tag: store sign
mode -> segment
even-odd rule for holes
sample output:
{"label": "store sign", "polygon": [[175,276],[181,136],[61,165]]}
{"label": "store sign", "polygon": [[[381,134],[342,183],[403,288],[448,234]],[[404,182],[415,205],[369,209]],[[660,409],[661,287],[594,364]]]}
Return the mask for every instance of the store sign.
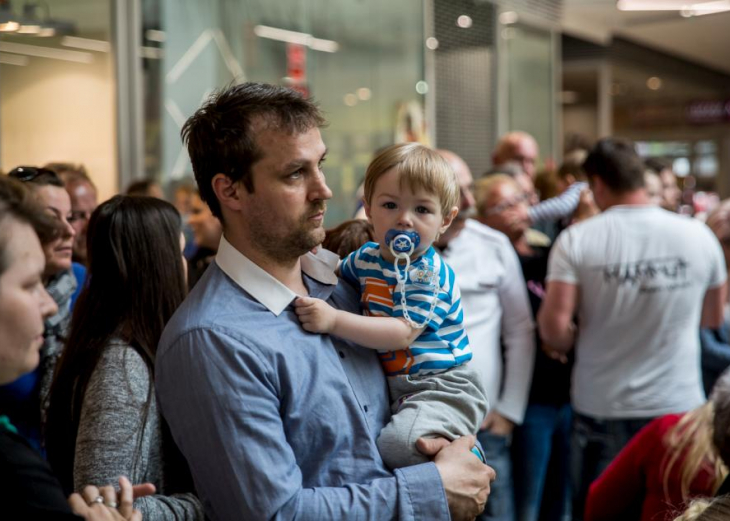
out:
{"label": "store sign", "polygon": [[289,86],[293,89],[298,91],[305,96],[309,96],[307,84],[306,69],[307,47],[299,44],[288,43],[286,48],[287,56],[287,76],[289,80]]}
{"label": "store sign", "polygon": [[721,123],[730,122],[730,100],[724,101],[700,101],[689,104],[686,109],[686,118],[689,123],[700,124]]}

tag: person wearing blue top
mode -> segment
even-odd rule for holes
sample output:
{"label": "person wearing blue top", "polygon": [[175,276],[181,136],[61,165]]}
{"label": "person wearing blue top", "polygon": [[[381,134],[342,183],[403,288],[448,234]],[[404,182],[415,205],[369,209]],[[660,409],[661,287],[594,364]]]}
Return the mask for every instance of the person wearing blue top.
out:
{"label": "person wearing blue top", "polygon": [[177,444],[188,463],[207,517],[215,521],[249,519],[336,519],[471,520],[484,508],[494,472],[469,451],[475,442],[473,435],[454,440],[421,440],[420,446],[434,461],[392,472],[386,468],[374,442],[389,418],[386,382],[375,354],[335,337],[307,333],[300,325],[292,303],[298,295],[312,295],[354,312],[358,307],[356,292],[347,284],[338,284],[331,255],[310,253],[324,238],[323,219],[327,200],[332,196],[321,169],[326,149],[318,129],[324,122],[316,106],[291,89],[256,83],[243,83],[217,92],[187,122],[182,130],[202,197],[223,224],[224,232],[216,258],[164,329],[156,359],[155,386],[160,409]]}
{"label": "person wearing blue top", "polygon": [[368,167],[365,180],[365,211],[372,223],[377,242],[368,243],[344,259],[340,267],[341,277],[360,289],[362,306],[366,316],[335,309],[322,300],[303,298],[296,300],[297,313],[305,329],[313,332],[328,333],[379,351],[380,360],[388,377],[392,417],[378,438],[378,447],[385,462],[393,469],[428,461],[415,445],[420,437],[453,439],[477,432],[487,413],[487,400],[479,372],[466,363],[473,357],[464,327],[459,288],[455,283],[454,273],[432,246],[437,237],[446,230],[458,212],[459,187],[452,169],[437,152],[417,143],[392,145],[380,153]]}

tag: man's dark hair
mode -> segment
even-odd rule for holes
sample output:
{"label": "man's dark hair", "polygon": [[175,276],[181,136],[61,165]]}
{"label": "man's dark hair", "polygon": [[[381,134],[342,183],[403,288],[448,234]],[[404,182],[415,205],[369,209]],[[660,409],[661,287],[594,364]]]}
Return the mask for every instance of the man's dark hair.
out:
{"label": "man's dark hair", "polygon": [[662,158],[658,158],[655,157],[651,158],[647,158],[645,161],[645,168],[659,175],[663,170],[667,169],[672,170],[672,164],[669,160]]}
{"label": "man's dark hair", "polygon": [[269,127],[291,133],[302,133],[314,127],[323,127],[325,121],[316,104],[292,89],[266,84],[249,82],[228,87],[213,94],[204,105],[191,116],[182,128],[181,135],[190,157],[201,197],[208,205],[215,216],[222,220],[221,208],[212,187],[212,178],[219,173],[225,174],[234,182],[241,181],[249,194],[254,191],[250,168],[261,156],[252,127],[253,123],[262,119]]}
{"label": "man's dark hair", "polygon": [[17,180],[6,176],[0,176],[0,275],[8,268],[8,261],[6,254],[6,247],[9,236],[7,219],[13,219],[31,226],[39,237],[41,244],[48,244],[58,237],[60,231],[56,219],[47,213],[24,184]]}
{"label": "man's dark hair", "polygon": [[624,139],[614,138],[604,138],[599,141],[590,152],[582,166],[589,178],[594,176],[598,177],[615,193],[620,194],[633,191],[644,187],[644,163],[637,153],[633,142]]}
{"label": "man's dark hair", "polygon": [[131,196],[148,196],[150,190],[153,186],[158,185],[157,181],[150,179],[143,179],[136,181],[132,182],[127,188],[125,194]]}

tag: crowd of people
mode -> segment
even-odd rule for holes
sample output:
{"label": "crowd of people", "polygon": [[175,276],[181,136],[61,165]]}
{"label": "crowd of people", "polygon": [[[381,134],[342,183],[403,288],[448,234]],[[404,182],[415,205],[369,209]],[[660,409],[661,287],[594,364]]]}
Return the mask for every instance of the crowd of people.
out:
{"label": "crowd of people", "polygon": [[319,129],[326,123],[317,105],[291,89],[247,82],[216,92],[186,123],[182,132],[198,186],[179,185],[170,204],[158,183],[145,179],[103,203],[84,166],[68,163],[18,167],[0,177],[0,492],[10,519],[166,520],[315,519],[491,520],[495,521],[710,520],[730,518],[730,357],[727,283],[730,254],[730,203],[721,204],[706,221],[676,214],[681,196],[669,164],[639,157],[631,141],[611,137],[566,153],[556,171],[539,171],[539,146],[527,132],[509,132],[497,142],[491,170],[476,177],[458,154],[410,142],[379,148],[365,174],[361,207],[355,218],[325,231],[326,202],[332,195],[324,174],[326,147]]}

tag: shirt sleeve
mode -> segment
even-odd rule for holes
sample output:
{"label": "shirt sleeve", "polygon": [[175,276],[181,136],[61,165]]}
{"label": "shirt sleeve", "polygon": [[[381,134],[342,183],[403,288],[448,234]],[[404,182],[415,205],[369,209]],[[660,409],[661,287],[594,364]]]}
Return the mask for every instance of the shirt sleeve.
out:
{"label": "shirt sleeve", "polygon": [[495,406],[498,413],[516,423],[522,424],[531,386],[535,355],[535,345],[534,324],[528,295],[518,257],[511,245],[505,237],[505,246],[502,250],[502,256],[505,272],[504,280],[499,289],[499,299],[503,310],[501,331],[505,352],[505,365],[502,392]]}
{"label": "shirt sleeve", "polygon": [[[217,520],[261,519],[278,520],[364,519],[376,521],[430,519],[449,520],[449,513],[438,470],[433,462],[397,470],[394,476],[376,479],[368,483],[345,483],[336,487],[304,488],[302,473],[293,450],[287,440],[285,421],[281,417],[283,396],[279,393],[276,374],[255,349],[219,330],[198,329],[182,336],[157,360],[156,375],[159,402],[176,442],[190,465],[198,493],[209,509],[207,515]],[[206,356],[199,356],[204,346]]]}
{"label": "shirt sleeve", "polygon": [[345,257],[340,263],[339,268],[341,277],[349,283],[359,288],[359,281],[356,266],[356,261],[359,250],[356,250]]}
{"label": "shirt sleeve", "polygon": [[656,419],[636,434],[614,459],[606,469],[590,487],[586,501],[584,521],[609,521],[617,519],[625,519],[629,510],[642,500],[645,493],[644,479],[647,452],[661,441],[660,419]]}
{"label": "shirt sleeve", "polygon": [[[151,430],[160,425],[153,425],[150,415],[157,414],[156,407],[149,407],[147,421],[143,427],[145,404],[148,398],[150,379],[148,369],[141,357],[131,347],[113,346],[106,348],[89,382],[83,402],[76,442],[74,465],[74,489],[80,491],[89,483],[97,486],[116,485],[120,475],[127,476],[133,483],[146,477],[152,463],[149,458]],[[135,507],[141,511],[145,520],[163,520],[173,518],[179,520],[203,520],[202,506],[194,494],[181,494],[166,496],[156,494],[135,501]],[[142,452],[137,456],[138,446]]]}
{"label": "shirt sleeve", "polygon": [[555,197],[547,199],[529,208],[528,213],[532,223],[544,221],[556,221],[570,216],[574,213],[580,202],[580,195],[583,189],[587,188],[588,184],[584,182],[575,182],[561,194]]}
{"label": "shirt sleeve", "polygon": [[572,255],[572,247],[571,249],[574,228],[572,227],[560,233],[550,253],[548,263],[548,269],[546,279],[548,282],[553,280],[578,285],[579,281],[578,275]]}

